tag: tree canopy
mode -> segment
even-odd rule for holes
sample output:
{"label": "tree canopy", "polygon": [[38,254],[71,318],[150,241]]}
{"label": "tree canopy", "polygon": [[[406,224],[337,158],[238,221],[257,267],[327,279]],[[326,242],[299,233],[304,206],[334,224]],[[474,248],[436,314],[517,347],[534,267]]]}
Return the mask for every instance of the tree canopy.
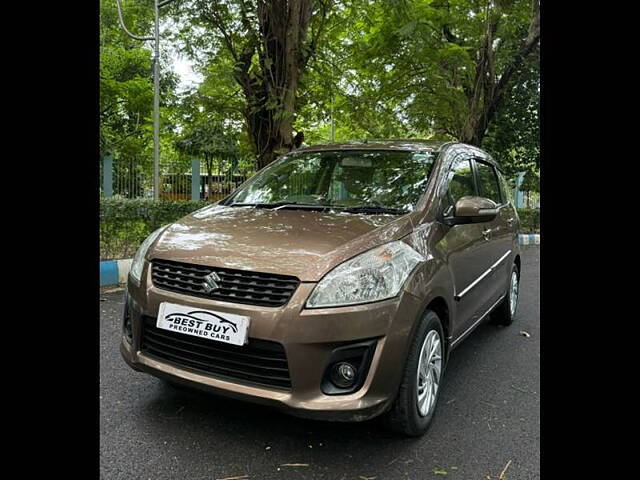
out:
{"label": "tree canopy", "polygon": [[[372,138],[420,137],[456,140],[481,146],[494,156],[508,174],[526,170],[528,183],[535,190],[539,168],[539,65],[540,15],[539,0],[222,0],[182,0],[162,11],[173,27],[165,29],[162,41],[192,60],[204,79],[193,91],[179,92],[177,79],[166,53],[162,60],[162,86],[163,155],[177,155],[188,150],[188,139],[224,137],[217,145],[234,146],[240,157],[252,155],[260,167],[293,146],[294,134],[303,131],[306,143]],[[114,0],[101,0],[101,149],[117,150],[120,155],[150,158],[152,90],[150,48],[127,37],[118,27]],[[152,1],[128,0],[125,6],[128,27],[147,34],[152,27]]]}

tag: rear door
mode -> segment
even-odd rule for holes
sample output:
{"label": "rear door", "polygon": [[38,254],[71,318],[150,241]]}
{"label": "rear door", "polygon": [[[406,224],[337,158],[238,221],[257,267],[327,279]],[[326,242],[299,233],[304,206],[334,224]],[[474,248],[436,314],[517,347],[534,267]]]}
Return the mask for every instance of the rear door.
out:
{"label": "rear door", "polygon": [[515,215],[506,196],[501,187],[497,170],[492,163],[476,157],[474,161],[475,172],[480,196],[493,200],[498,206],[498,214],[493,221],[482,223],[483,228],[482,233],[485,243],[482,252],[487,268],[492,267],[491,272],[478,287],[484,290],[482,305],[483,313],[488,309],[506,292],[513,255],[512,247],[513,235],[513,224],[515,220]]}

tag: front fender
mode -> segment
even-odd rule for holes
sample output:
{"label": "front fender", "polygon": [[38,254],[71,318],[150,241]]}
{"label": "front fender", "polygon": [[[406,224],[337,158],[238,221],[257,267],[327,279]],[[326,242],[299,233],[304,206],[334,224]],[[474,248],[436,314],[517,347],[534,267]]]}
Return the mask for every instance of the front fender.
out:
{"label": "front fender", "polygon": [[445,259],[436,247],[440,232],[434,229],[441,228],[439,224],[434,222],[423,224],[416,228],[413,233],[407,236],[405,240],[413,248],[425,257],[425,261],[419,265],[407,281],[404,289],[419,299],[422,307],[421,315],[434,300],[443,299],[448,313],[447,318],[443,319],[445,329],[447,333],[447,342],[450,342],[456,315],[456,305],[453,300],[455,292],[453,277]]}

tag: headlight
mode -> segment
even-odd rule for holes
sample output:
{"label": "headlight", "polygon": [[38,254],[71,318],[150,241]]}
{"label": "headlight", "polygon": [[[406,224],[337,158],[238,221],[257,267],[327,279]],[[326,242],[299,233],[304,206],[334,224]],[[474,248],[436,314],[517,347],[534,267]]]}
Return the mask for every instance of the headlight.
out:
{"label": "headlight", "polygon": [[315,287],[306,304],[308,308],[339,306],[358,304],[372,302],[394,297],[398,294],[410,273],[419,262],[423,261],[424,257],[402,241],[395,241],[370,250],[351,259],[339,265],[325,276]]}
{"label": "headlight", "polygon": [[164,229],[166,227],[161,227],[149,235],[143,242],[136,252],[133,258],[130,271],[133,277],[139,282],[141,277],[145,258],[147,251],[150,246]]}

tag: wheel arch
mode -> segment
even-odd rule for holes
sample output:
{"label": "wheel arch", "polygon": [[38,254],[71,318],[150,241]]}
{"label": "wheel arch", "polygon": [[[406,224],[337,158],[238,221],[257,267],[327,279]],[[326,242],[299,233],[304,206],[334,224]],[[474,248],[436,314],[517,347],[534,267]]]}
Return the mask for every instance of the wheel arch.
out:
{"label": "wheel arch", "polygon": [[518,276],[520,276],[521,272],[521,260],[520,255],[519,253],[515,255],[514,262],[518,269]]}
{"label": "wheel arch", "polygon": [[430,310],[437,314],[441,322],[443,328],[446,353],[448,355],[450,349],[451,327],[451,310],[447,302],[443,296],[438,295],[431,298],[425,306],[423,311]]}

